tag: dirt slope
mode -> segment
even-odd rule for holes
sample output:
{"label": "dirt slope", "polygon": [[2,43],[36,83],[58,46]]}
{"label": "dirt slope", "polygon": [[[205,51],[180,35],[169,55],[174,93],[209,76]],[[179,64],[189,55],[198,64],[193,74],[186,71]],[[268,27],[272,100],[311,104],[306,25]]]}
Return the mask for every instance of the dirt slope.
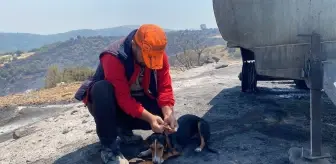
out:
{"label": "dirt slope", "polygon": [[60,85],[54,88],[37,90],[38,91],[31,91],[33,90],[24,93],[5,96],[0,97],[0,108],[11,106],[32,105],[36,105],[51,104],[55,102],[65,102],[63,103],[70,102],[75,102],[74,95],[80,85],[80,81],[75,83]]}
{"label": "dirt slope", "polygon": [[[179,116],[186,113],[190,113],[202,116],[211,123],[213,136],[212,141],[212,147],[220,151],[219,157],[206,151],[196,155],[193,150],[196,145],[192,145],[185,150],[184,156],[167,161],[167,164],[180,163],[189,164],[187,163],[199,164],[204,163],[223,164],[289,164],[287,150],[293,146],[308,146],[309,140],[309,96],[308,92],[294,89],[290,82],[259,82],[261,93],[257,95],[241,93],[237,76],[241,68],[239,64],[233,64],[228,67],[216,70],[214,65],[208,65],[181,73],[174,74],[174,86],[176,101],[176,110]],[[52,109],[53,114],[25,127],[32,129],[30,134],[17,140],[8,139],[0,144],[0,164],[16,164],[29,163],[40,164],[44,163],[67,164],[89,164],[98,163],[99,159],[97,138],[95,132],[95,124],[87,109],[80,104],[71,104],[67,106],[53,106],[45,109]],[[335,146],[336,136],[336,110],[328,98],[324,98],[325,108],[323,118],[324,145],[329,149],[333,156],[336,156]],[[128,147],[124,149],[127,156],[131,156],[137,153],[140,147]],[[135,131],[145,136],[151,132]],[[0,133],[3,129],[6,124],[0,128]]]}

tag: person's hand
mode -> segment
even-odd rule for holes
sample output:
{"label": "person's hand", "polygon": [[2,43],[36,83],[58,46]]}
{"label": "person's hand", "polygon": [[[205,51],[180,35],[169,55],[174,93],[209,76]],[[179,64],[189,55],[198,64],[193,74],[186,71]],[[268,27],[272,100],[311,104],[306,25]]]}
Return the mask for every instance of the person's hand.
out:
{"label": "person's hand", "polygon": [[164,122],[161,117],[154,115],[153,115],[151,120],[150,125],[152,129],[153,132],[158,133],[163,133],[164,131]]}
{"label": "person's hand", "polygon": [[163,133],[164,131],[164,122],[161,117],[152,114],[145,109],[144,109],[141,115],[140,119],[141,119],[149,123],[151,127],[153,132],[158,133]]}
{"label": "person's hand", "polygon": [[174,115],[173,109],[171,107],[167,106],[166,106],[162,108],[162,110],[164,118],[165,127],[166,127],[165,129],[168,134],[176,132],[176,129],[178,125],[177,126],[177,121]]}

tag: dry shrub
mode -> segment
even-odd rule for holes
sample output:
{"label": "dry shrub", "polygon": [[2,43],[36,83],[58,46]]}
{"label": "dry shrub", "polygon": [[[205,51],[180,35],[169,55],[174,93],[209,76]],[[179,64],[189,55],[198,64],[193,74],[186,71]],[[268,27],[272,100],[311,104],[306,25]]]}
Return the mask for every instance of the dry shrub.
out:
{"label": "dry shrub", "polygon": [[49,67],[45,80],[45,88],[51,88],[56,87],[58,83],[63,82],[67,83],[74,82],[83,81],[90,77],[94,74],[94,70],[90,69],[92,68],[84,67],[78,67],[68,68],[64,68],[63,71],[59,71],[57,66],[56,65],[52,65],[54,66]]}

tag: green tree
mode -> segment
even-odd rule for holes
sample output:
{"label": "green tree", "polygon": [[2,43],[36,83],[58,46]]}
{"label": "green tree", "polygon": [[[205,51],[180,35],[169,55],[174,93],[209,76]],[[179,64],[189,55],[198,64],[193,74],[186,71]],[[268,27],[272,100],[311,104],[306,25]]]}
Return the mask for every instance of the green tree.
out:
{"label": "green tree", "polygon": [[19,56],[24,53],[25,52],[23,52],[19,50],[18,50],[14,52],[17,56]]}
{"label": "green tree", "polygon": [[60,74],[58,68],[58,66],[57,65],[53,65],[49,67],[47,73],[45,80],[45,88],[50,88],[54,87],[59,83],[61,78],[60,79]]}

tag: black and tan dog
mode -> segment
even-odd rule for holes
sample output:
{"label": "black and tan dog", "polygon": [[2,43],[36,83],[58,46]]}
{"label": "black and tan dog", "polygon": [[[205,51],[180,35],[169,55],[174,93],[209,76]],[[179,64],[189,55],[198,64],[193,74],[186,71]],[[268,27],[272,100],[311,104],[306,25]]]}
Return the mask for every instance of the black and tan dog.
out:
{"label": "black and tan dog", "polygon": [[140,153],[138,157],[142,157],[152,155],[152,162],[156,164],[160,164],[170,157],[177,156],[182,154],[182,150],[185,146],[189,144],[192,138],[196,137],[200,140],[200,145],[194,150],[197,152],[201,152],[205,148],[214,153],[218,153],[216,150],[212,149],[208,146],[208,142],[211,136],[209,123],[203,119],[197,116],[189,114],[187,114],[180,117],[177,121],[179,126],[176,132],[172,134],[167,135],[158,133],[154,133],[147,138],[146,141],[148,143],[149,147],[147,150]]}

